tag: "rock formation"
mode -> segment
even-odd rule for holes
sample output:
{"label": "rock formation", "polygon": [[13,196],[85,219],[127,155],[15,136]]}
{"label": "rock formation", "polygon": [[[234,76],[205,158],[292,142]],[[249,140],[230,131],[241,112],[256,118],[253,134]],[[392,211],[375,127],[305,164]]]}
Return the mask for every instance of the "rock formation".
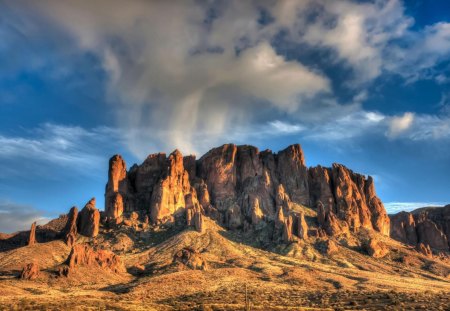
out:
{"label": "rock formation", "polygon": [[85,206],[78,215],[77,225],[78,227],[78,232],[83,235],[89,237],[93,237],[97,236],[99,232],[100,214],[98,210],[95,205],[95,198],[92,198]]}
{"label": "rock formation", "polygon": [[191,248],[187,247],[180,250],[180,251],[176,252],[173,258],[173,263],[175,264],[179,263],[189,268],[189,269],[198,270],[207,270],[207,263],[204,259],[199,252]]}
{"label": "rock formation", "polygon": [[66,226],[63,231],[64,237],[64,242],[70,247],[72,247],[75,243],[77,235],[77,225],[78,211],[77,207],[72,207],[69,212],[68,216],[68,220]]}
{"label": "rock formation", "polygon": [[39,275],[40,270],[38,264],[34,262],[28,264],[23,268],[21,272],[20,279],[27,280],[31,280],[36,279]]}
{"label": "rock formation", "polygon": [[60,270],[60,275],[67,276],[75,269],[79,266],[84,266],[99,267],[103,269],[107,269],[113,272],[118,273],[125,272],[126,270],[124,264],[119,256],[116,255],[112,252],[107,250],[100,250],[96,251],[86,244],[78,244],[73,246],[69,255],[66,261],[66,266],[63,266]]}
{"label": "rock formation", "polygon": [[384,243],[375,238],[374,237],[363,243],[363,247],[369,256],[371,256],[375,258],[381,258],[385,256],[389,253],[389,250]]}
{"label": "rock formation", "polygon": [[33,222],[31,226],[28,242],[28,246],[33,245],[36,243],[36,222]]}
{"label": "rock formation", "polygon": [[[332,168],[316,167],[308,168],[300,145],[293,145],[277,153],[266,150],[261,152],[253,146],[227,144],[211,150],[197,160],[193,155],[184,157],[177,149],[167,157],[164,153],[152,154],[140,165],[133,165],[127,173],[125,161],[118,154],[112,157],[109,164],[108,181],[105,194],[105,209],[107,217],[120,217],[121,212],[128,213],[139,211],[148,216],[153,224],[173,221],[181,215],[185,215],[187,224],[193,225],[192,220],[197,219],[199,224],[205,214],[227,228],[235,230],[256,228],[259,224],[273,222],[277,227],[280,206],[286,218],[284,226],[292,226],[291,232],[301,238],[306,238],[304,217],[298,222],[296,216],[291,214],[293,207],[297,205],[309,206],[318,209],[319,223],[328,234],[338,234],[347,230],[357,231],[360,227],[376,230],[386,235],[390,232],[389,219],[380,200],[375,193],[373,179],[353,172],[342,165],[334,164]],[[284,239],[292,240],[287,230]]]}
{"label": "rock formation", "polygon": [[450,205],[440,208],[425,208],[416,210],[410,213],[408,212],[401,212],[390,216],[391,220],[391,237],[401,242],[415,246],[422,250],[421,243],[425,248],[429,247],[437,251],[450,250]]}

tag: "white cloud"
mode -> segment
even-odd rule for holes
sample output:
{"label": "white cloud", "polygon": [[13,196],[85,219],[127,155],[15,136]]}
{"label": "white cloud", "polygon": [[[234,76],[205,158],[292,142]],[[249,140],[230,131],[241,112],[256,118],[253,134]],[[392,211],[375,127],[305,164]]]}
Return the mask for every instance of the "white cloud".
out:
{"label": "white cloud", "polygon": [[23,230],[29,230],[31,225],[35,220],[39,224],[44,224],[50,220],[48,217],[43,216],[43,213],[29,206],[21,205],[6,201],[0,201],[0,232],[6,233],[10,233]]}
{"label": "white cloud", "polygon": [[285,134],[289,134],[298,133],[306,129],[304,128],[306,127],[297,124],[293,124],[278,120],[277,120],[269,122],[269,124],[273,130],[273,132],[280,134],[281,133]]}
{"label": "white cloud", "polygon": [[387,132],[388,137],[394,138],[409,129],[412,125],[415,117],[414,113],[408,112],[401,116],[392,117],[389,122],[389,127],[388,134]]}

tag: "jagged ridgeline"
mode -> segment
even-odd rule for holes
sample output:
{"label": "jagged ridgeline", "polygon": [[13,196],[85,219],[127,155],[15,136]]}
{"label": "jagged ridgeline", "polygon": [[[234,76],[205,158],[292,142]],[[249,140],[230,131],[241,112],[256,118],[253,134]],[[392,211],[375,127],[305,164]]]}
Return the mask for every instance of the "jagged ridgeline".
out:
{"label": "jagged ridgeline", "polygon": [[[264,224],[273,224],[280,229],[280,234],[284,240],[291,240],[293,235],[301,238],[308,234],[317,235],[327,234],[332,235],[347,231],[355,231],[361,227],[378,231],[385,235],[389,235],[390,225],[388,216],[380,199],[376,196],[373,179],[353,172],[341,164],[335,164],[330,168],[320,166],[308,168],[300,144],[292,145],[277,153],[267,150],[260,152],[255,146],[227,144],[211,150],[197,160],[193,155],[183,157],[177,149],[168,156],[163,153],[149,155],[141,165],[134,165],[127,171],[126,163],[119,154],[110,158],[108,178],[105,196],[105,214],[107,222],[121,223],[123,214],[138,213],[139,217],[148,217],[152,224],[173,223],[180,218],[186,218],[187,224],[192,224],[200,231],[203,223],[202,216],[208,216],[219,224],[229,229],[248,231]],[[305,208],[311,208],[317,211],[317,227],[307,229],[304,219]]]}

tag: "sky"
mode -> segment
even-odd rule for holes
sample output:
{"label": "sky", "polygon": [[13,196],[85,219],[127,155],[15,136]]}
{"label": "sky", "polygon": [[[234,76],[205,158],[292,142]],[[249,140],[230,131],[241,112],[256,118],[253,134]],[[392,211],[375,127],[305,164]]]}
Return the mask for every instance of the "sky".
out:
{"label": "sky", "polygon": [[103,209],[109,157],[118,153],[123,155],[129,167],[144,160],[148,154],[162,151],[169,153],[178,147],[184,154],[195,154],[199,157],[209,149],[226,143],[249,144],[276,152],[291,144],[301,143],[309,166],[342,163],[357,172],[374,176],[377,193],[389,212],[450,203],[450,2],[446,0],[418,1],[385,0],[365,1],[328,0],[262,1],[188,0],[183,1],[55,0],[0,0],[0,232],[10,232],[26,228],[35,220],[42,222],[66,212],[74,205],[81,207],[92,197],[97,197],[97,207]]}

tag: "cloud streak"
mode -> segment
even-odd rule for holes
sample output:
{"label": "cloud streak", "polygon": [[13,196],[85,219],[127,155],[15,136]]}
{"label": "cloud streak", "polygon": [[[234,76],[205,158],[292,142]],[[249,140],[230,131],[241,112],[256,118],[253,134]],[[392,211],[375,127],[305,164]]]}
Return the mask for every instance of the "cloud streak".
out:
{"label": "cloud streak", "polygon": [[35,221],[39,224],[44,224],[50,220],[50,218],[44,216],[43,212],[37,210],[29,206],[14,203],[5,201],[0,201],[0,232],[6,233],[10,233],[23,230],[28,230],[33,222]]}
{"label": "cloud streak", "polygon": [[[83,174],[99,168],[98,164],[105,160],[108,155],[104,151],[118,148],[123,142],[118,131],[107,127],[99,127],[89,130],[76,126],[64,126],[47,123],[39,127],[26,132],[19,136],[0,134],[0,168],[3,171],[9,171],[13,175],[9,168],[11,160],[15,163],[21,163],[24,165],[14,165],[21,175],[24,167],[37,169],[35,171],[40,171],[41,164],[63,167],[69,170],[76,171]],[[107,150],[101,150],[102,146]]]}

